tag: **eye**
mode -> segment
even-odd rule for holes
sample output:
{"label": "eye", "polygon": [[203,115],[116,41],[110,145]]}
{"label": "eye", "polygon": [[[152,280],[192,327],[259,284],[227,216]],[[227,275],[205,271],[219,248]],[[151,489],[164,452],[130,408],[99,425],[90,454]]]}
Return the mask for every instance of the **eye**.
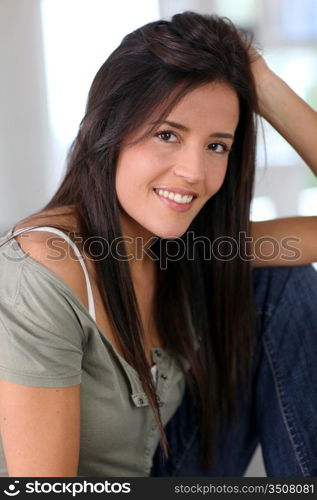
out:
{"label": "eye", "polygon": [[[172,143],[177,142],[177,136],[170,130],[164,130],[157,132],[155,135],[161,139],[162,141]],[[172,140],[173,139],[175,140]]]}
{"label": "eye", "polygon": [[230,152],[230,149],[227,144],[223,143],[216,142],[208,145],[208,149],[218,154],[222,154],[225,153]]}

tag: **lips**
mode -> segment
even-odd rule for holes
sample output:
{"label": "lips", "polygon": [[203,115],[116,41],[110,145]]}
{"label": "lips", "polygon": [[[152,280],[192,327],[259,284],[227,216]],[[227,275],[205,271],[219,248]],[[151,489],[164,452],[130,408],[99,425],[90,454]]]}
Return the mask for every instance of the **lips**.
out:
{"label": "lips", "polygon": [[195,200],[195,196],[191,193],[192,194],[181,194],[174,191],[170,191],[162,189],[154,189],[153,191],[162,204],[167,207],[171,209],[175,210],[179,212],[184,212],[189,210],[193,204]]}

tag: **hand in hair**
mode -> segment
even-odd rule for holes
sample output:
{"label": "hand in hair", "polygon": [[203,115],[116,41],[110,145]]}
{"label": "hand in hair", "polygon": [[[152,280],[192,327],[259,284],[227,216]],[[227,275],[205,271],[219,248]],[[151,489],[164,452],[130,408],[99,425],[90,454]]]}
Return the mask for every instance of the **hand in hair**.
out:
{"label": "hand in hair", "polygon": [[250,63],[255,82],[258,102],[258,113],[268,121],[287,141],[297,152],[317,176],[317,157],[315,149],[315,145],[317,134],[317,113],[302,99],[277,75],[270,69],[261,55],[251,46],[249,50]]}
{"label": "hand in hair", "polygon": [[266,81],[273,77],[272,72],[265,60],[260,53],[258,49],[257,51],[251,44],[248,49],[251,70],[254,78],[257,93],[258,105],[258,113],[262,116],[264,116],[265,110],[265,103],[266,93],[265,91]]}

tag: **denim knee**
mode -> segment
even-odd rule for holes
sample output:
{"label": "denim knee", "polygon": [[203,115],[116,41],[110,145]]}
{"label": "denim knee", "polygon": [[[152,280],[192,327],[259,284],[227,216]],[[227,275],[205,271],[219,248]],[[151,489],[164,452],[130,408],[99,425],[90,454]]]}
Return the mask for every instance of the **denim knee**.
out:
{"label": "denim knee", "polygon": [[295,267],[261,268],[253,270],[257,312],[261,326],[262,348],[255,378],[256,392],[257,422],[267,473],[271,476],[289,476],[300,475],[309,476],[317,474],[317,305],[317,274],[313,266],[299,266]]}

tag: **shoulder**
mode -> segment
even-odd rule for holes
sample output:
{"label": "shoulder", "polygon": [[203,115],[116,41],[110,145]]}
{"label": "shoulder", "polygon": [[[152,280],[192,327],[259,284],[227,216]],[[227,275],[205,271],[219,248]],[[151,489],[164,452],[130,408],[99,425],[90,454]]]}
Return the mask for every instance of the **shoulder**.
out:
{"label": "shoulder", "polygon": [[[85,307],[88,307],[85,278],[82,267],[72,247],[63,237],[51,232],[44,231],[29,231],[16,236],[15,239],[23,253],[29,258],[37,262],[46,268],[58,278],[64,282],[78,297]],[[54,226],[59,224],[58,218],[54,220],[50,218],[46,220],[42,218],[41,221],[32,219],[17,225],[13,228],[15,232],[26,227],[30,227],[31,225]]]}
{"label": "shoulder", "polygon": [[[8,265],[3,257],[0,261],[0,338],[1,342],[0,375],[14,383],[49,387],[73,385],[80,383],[83,351],[87,341],[88,332],[82,310],[78,303],[70,293],[69,288],[72,284],[67,273],[76,274],[75,289],[80,281],[80,271],[74,267],[81,264],[66,257],[60,262],[50,261],[46,247],[49,233],[35,232],[30,237],[23,239],[18,237],[19,242],[14,240],[12,245],[8,245]],[[22,228],[22,223],[14,227],[15,231]],[[11,272],[5,272],[11,266]],[[68,289],[62,282],[68,283]],[[60,245],[66,244],[61,240]]]}
{"label": "shoulder", "polygon": [[[0,257],[0,311],[1,335],[5,336],[8,331],[11,338],[23,339],[23,346],[27,339],[38,342],[41,338],[44,343],[60,343],[65,341],[72,344],[79,350],[86,339],[86,333],[83,327],[82,318],[82,309],[77,302],[85,303],[86,288],[82,270],[79,262],[72,259],[70,255],[65,254],[63,259],[51,260],[52,251],[48,247],[48,239],[52,233],[44,232],[30,232],[28,238],[21,238],[22,235],[16,237],[10,245],[5,245]],[[59,242],[66,249],[66,242],[61,238]],[[14,227],[15,231],[22,228],[22,223]],[[76,295],[78,300],[73,300]]]}

